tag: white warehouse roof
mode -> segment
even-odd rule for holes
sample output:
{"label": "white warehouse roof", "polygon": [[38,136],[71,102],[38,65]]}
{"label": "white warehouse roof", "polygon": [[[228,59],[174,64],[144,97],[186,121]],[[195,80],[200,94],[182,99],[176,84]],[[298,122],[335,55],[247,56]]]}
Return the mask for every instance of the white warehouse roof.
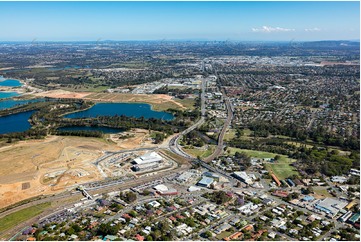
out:
{"label": "white warehouse roof", "polygon": [[162,161],[162,157],[158,154],[156,152],[152,152],[150,153],[145,154],[142,156],[138,157],[134,159],[134,162],[139,165],[139,164],[143,164],[155,162],[159,162]]}
{"label": "white warehouse roof", "polygon": [[156,191],[163,192],[168,191],[168,187],[163,184],[158,184],[160,185],[157,185],[153,187]]}

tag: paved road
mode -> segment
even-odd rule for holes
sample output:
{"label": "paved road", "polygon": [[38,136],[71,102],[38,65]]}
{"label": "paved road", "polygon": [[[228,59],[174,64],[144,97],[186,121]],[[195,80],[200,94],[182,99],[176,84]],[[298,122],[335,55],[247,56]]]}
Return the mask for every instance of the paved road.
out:
{"label": "paved road", "polygon": [[224,149],[224,137],[227,130],[233,118],[233,113],[231,104],[229,100],[224,91],[223,89],[222,92],[225,101],[227,112],[227,118],[218,137],[218,142],[217,146],[215,150],[211,155],[204,159],[205,162],[210,162],[216,158],[223,153]]}
{"label": "paved road", "polygon": [[[204,159],[202,159],[206,162],[210,162],[216,158],[223,153],[224,149],[224,136],[233,118],[233,108],[225,92],[226,91],[222,89],[221,91],[226,105],[227,113],[227,118],[218,137],[218,142],[217,146],[215,150],[211,155]],[[217,72],[217,71],[213,68],[215,71],[215,75],[218,79]]]}
{"label": "paved road", "polygon": [[204,123],[205,119],[205,110],[206,112],[205,105],[205,89],[207,84],[207,80],[206,79],[202,79],[201,88],[201,118],[194,124],[190,127],[183,131],[179,134],[172,138],[169,143],[169,148],[172,152],[188,159],[189,160],[193,160],[194,158],[185,152],[183,150],[179,145],[179,140],[185,135],[199,127]]}

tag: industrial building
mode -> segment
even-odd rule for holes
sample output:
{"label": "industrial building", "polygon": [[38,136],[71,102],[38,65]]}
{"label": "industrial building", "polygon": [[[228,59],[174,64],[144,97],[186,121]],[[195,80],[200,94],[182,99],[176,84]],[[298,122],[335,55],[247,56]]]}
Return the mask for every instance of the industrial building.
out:
{"label": "industrial building", "polygon": [[162,160],[163,159],[160,155],[155,152],[150,152],[152,153],[147,153],[134,159],[133,162],[134,164],[139,165],[150,163],[160,163]]}
{"label": "industrial building", "polygon": [[335,183],[343,183],[347,182],[348,178],[347,177],[339,176],[333,176],[332,178],[331,176],[331,181]]}
{"label": "industrial building", "polygon": [[352,216],[352,212],[350,211],[346,213],[339,219],[341,222],[345,222]]}
{"label": "industrial building", "polygon": [[190,180],[193,175],[193,173],[189,172],[185,172],[181,174],[175,179],[179,182],[183,182],[181,183],[188,182]]}
{"label": "industrial building", "polygon": [[294,187],[297,185],[290,179],[286,179],[286,181],[290,186]]}
{"label": "industrial building", "polygon": [[275,182],[276,182],[277,186],[281,186],[281,183],[275,174],[272,173],[271,176]]}
{"label": "industrial building", "polygon": [[321,211],[324,212],[332,217],[334,217],[339,211],[345,207],[348,203],[343,201],[332,198],[325,198],[324,200],[320,201],[313,206],[316,208],[316,209]]}
{"label": "industrial building", "polygon": [[203,176],[201,180],[196,184],[199,186],[205,187],[209,188],[210,186],[214,181],[214,179],[209,177]]}
{"label": "industrial building", "polygon": [[360,170],[354,169],[350,169],[350,173],[351,175],[360,176]]}
{"label": "industrial building", "polygon": [[251,177],[249,176],[248,175],[246,172],[235,172],[234,171],[233,176],[236,178],[249,185],[253,184],[253,181]]}
{"label": "industrial building", "polygon": [[149,163],[141,164],[137,165],[133,165],[131,169],[136,172],[138,171],[142,171],[156,168],[159,166],[159,163],[155,162],[153,162]]}
{"label": "industrial building", "polygon": [[160,185],[157,185],[153,187],[159,195],[177,195],[178,193],[178,191],[177,190],[173,188],[169,188],[163,184],[158,184]]}
{"label": "industrial building", "polygon": [[349,218],[349,222],[353,224],[357,222],[358,221],[360,217],[360,213],[354,213],[356,214],[352,214],[354,215],[350,217],[352,218]]}
{"label": "industrial building", "polygon": [[214,173],[210,172],[206,171],[208,172],[204,172],[203,175],[204,176],[211,178],[212,178],[217,181],[219,181],[220,176]]}

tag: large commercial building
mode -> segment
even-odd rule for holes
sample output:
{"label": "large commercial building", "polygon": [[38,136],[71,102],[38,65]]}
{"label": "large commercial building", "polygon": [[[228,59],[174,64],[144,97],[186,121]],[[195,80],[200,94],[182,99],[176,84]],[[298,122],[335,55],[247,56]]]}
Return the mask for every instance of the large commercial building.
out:
{"label": "large commercial building", "polygon": [[235,172],[234,171],[233,176],[236,178],[249,185],[253,184],[253,181],[251,177],[249,176],[248,175],[246,172]]}
{"label": "large commercial building", "polygon": [[163,184],[158,184],[160,185],[157,185],[153,187],[159,195],[177,195],[178,193],[178,191],[177,190],[173,188],[169,188]]}
{"label": "large commercial building", "polygon": [[206,187],[210,187],[210,186],[214,181],[214,179],[209,177],[203,176],[201,180],[196,184],[199,186]]}
{"label": "large commercial building", "polygon": [[281,186],[281,183],[275,174],[272,173],[271,176],[277,185],[277,186]]}
{"label": "large commercial building", "polygon": [[140,165],[148,163],[158,163],[162,161],[162,157],[158,154],[155,152],[151,152],[138,157],[133,160],[134,164]]}
{"label": "large commercial building", "polygon": [[348,203],[337,199],[331,198],[325,198],[325,199],[315,204],[314,206],[316,209],[326,213],[327,214],[332,217],[334,217],[339,211],[345,207]]}
{"label": "large commercial building", "polygon": [[187,182],[192,178],[193,174],[194,173],[188,172],[187,171],[179,175],[176,179],[177,181],[182,182],[182,183]]}

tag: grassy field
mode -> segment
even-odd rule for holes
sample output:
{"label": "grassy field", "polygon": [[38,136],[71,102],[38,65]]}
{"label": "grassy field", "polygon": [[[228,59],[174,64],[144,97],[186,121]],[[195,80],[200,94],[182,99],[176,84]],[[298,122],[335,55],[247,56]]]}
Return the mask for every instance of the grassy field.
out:
{"label": "grassy field", "polygon": [[227,149],[227,153],[229,149],[231,155],[234,155],[236,151],[241,152],[243,152],[250,156],[251,157],[262,159],[267,158],[273,158],[277,155],[279,155],[281,157],[279,161],[280,162],[293,162],[296,160],[288,158],[287,156],[274,153],[260,151],[254,150],[242,149],[230,147]]}
{"label": "grassy field", "polygon": [[252,137],[252,133],[254,132],[249,129],[243,129],[243,134],[240,138],[240,139],[247,140],[251,139]]}
{"label": "grassy field", "polygon": [[250,129],[245,129],[243,130],[244,136],[251,136],[252,132]]}
{"label": "grassy field", "polygon": [[281,180],[286,178],[292,175],[298,175],[298,173],[290,164],[294,162],[296,160],[287,157],[287,156],[274,153],[260,151],[243,149],[229,147],[227,151],[228,152],[229,150],[232,155],[236,152],[243,152],[250,156],[251,157],[262,159],[267,158],[274,158],[277,154],[281,157],[279,160],[274,163],[267,163],[265,166],[267,170],[274,173]]}
{"label": "grassy field", "polygon": [[188,109],[194,110],[195,108],[195,99],[188,98],[186,99],[180,99],[177,98],[173,99],[173,100],[181,104]]}
{"label": "grassy field", "polygon": [[215,238],[220,241],[225,237],[227,237],[233,234],[232,233],[232,232],[225,231],[221,233],[216,236]]}
{"label": "grassy field", "polygon": [[165,149],[161,149],[160,152],[169,157],[177,162],[185,164],[189,163],[187,159],[183,157],[173,153],[173,152],[170,151]]}
{"label": "grassy field", "polygon": [[210,146],[206,149],[196,149],[198,148],[188,149],[184,148],[184,152],[185,151],[189,154],[195,157],[200,156],[200,158],[205,158],[209,156],[213,153],[215,149],[215,145],[208,145]]}
{"label": "grassy field", "polygon": [[0,233],[18,224],[38,215],[43,212],[46,208],[50,207],[51,203],[49,201],[48,203],[44,203],[18,211],[8,215],[0,219]]}
{"label": "grassy field", "polygon": [[322,187],[318,188],[314,187],[314,189],[313,189],[315,193],[316,194],[320,196],[328,197],[332,197],[332,195],[328,192],[326,188]]}
{"label": "grassy field", "polygon": [[231,140],[232,139],[236,136],[236,133],[235,129],[228,129],[226,133],[225,132],[224,140],[227,141]]}
{"label": "grassy field", "polygon": [[269,163],[265,164],[266,169],[271,173],[272,172],[281,180],[293,175],[298,175],[298,172],[291,166],[289,165],[292,163],[288,162],[283,162],[285,163],[278,162],[274,162],[276,163]]}

